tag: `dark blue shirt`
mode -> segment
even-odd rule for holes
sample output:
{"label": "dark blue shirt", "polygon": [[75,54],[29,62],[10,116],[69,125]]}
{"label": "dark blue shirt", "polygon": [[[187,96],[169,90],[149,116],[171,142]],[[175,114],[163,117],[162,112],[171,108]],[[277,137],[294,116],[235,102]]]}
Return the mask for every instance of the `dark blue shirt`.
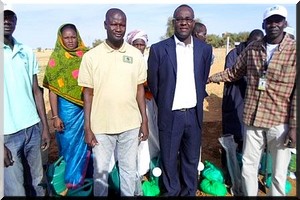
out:
{"label": "dark blue shirt", "polygon": [[[245,76],[239,80],[234,82],[225,82],[223,91],[222,110],[222,122],[223,134],[230,134],[234,135],[235,142],[242,141],[243,137],[243,131],[244,127],[243,124],[243,120],[244,100],[247,82]],[[228,54],[225,59],[225,68],[232,68],[235,63],[238,56],[244,50],[246,46],[246,42],[242,42],[235,48],[231,50]]]}

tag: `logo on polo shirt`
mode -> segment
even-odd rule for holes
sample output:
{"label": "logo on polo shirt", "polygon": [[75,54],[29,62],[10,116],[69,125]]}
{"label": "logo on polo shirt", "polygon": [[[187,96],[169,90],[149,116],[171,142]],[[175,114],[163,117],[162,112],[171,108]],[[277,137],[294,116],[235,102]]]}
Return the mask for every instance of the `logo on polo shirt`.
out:
{"label": "logo on polo shirt", "polygon": [[133,63],[133,57],[124,55],[123,58],[123,62],[130,63],[130,64]]}

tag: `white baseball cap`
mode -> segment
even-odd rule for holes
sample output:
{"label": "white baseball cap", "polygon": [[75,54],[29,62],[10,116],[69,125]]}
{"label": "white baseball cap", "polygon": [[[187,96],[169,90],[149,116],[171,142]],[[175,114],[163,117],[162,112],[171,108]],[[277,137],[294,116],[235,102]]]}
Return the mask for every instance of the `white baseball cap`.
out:
{"label": "white baseball cap", "polygon": [[266,9],[263,16],[263,20],[264,20],[271,16],[275,15],[279,15],[285,18],[287,18],[287,12],[286,8],[280,5],[277,5],[270,7]]}
{"label": "white baseball cap", "polygon": [[4,3],[4,9],[2,10],[6,11],[10,11],[14,13],[16,16],[16,13],[12,5],[10,4]]}

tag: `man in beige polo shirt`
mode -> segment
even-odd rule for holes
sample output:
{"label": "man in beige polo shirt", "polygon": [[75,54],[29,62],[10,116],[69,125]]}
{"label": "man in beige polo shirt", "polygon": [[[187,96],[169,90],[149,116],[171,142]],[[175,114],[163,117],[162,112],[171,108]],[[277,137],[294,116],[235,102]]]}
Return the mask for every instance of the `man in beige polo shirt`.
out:
{"label": "man in beige polo shirt", "polygon": [[85,140],[88,145],[93,148],[94,178],[94,196],[108,196],[108,179],[109,163],[116,147],[118,153],[117,158],[119,166],[121,196],[133,196],[135,188],[136,166],[136,160],[139,140],[146,140],[148,137],[148,120],[146,115],[144,91],[143,83],[146,81],[147,75],[146,68],[143,56],[139,50],[125,42],[123,40],[126,30],[126,15],[122,10],[115,8],[107,10],[104,26],[107,32],[107,38],[104,42],[88,52],[83,57],[79,71],[78,84],[83,87],[84,100]]}

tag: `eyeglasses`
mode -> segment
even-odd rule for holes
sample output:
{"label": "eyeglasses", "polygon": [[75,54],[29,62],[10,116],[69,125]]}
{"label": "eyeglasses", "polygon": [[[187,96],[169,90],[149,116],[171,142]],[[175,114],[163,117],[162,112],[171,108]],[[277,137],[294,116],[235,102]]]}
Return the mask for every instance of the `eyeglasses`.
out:
{"label": "eyeglasses", "polygon": [[195,20],[194,19],[188,18],[174,18],[173,21],[174,19],[176,23],[183,23],[181,22],[186,21],[187,23],[191,23]]}

